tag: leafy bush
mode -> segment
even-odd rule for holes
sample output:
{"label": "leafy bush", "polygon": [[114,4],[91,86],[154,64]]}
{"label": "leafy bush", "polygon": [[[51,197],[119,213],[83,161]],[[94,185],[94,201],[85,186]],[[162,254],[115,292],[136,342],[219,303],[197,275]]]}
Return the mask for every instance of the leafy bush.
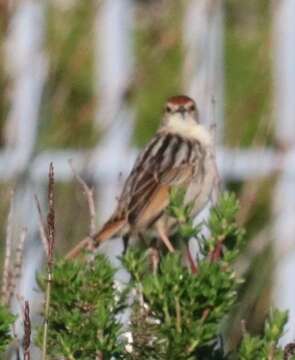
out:
{"label": "leafy bush", "polygon": [[[53,274],[53,283],[51,296],[49,320],[49,331],[48,354],[54,359],[64,356],[68,359],[93,359],[96,354],[103,353],[104,359],[109,359],[113,356],[121,359],[124,348],[123,341],[119,340],[122,330],[116,316],[124,306],[125,293],[118,290],[113,277],[115,271],[103,255],[98,255],[93,263],[86,264],[76,261],[60,261],[55,264]],[[45,290],[46,282],[46,277],[42,277],[39,281],[41,289]],[[42,340],[42,328],[39,332],[38,342],[41,346]]]}
{"label": "leafy bush", "polygon": [[[157,273],[151,273],[146,263],[148,259],[146,255],[134,250],[128,251],[123,261],[132,276],[133,281],[130,286],[137,288],[138,293],[142,295],[145,306],[143,312],[138,300],[136,300],[133,308],[134,314],[131,330],[135,337],[134,346],[135,358],[168,359],[195,359],[200,357],[206,347],[206,353],[213,353],[215,348],[219,341],[221,321],[230,310],[236,299],[238,286],[241,280],[236,276],[232,266],[234,260],[242,243],[243,232],[237,227],[235,220],[237,205],[235,198],[231,195],[225,193],[217,207],[212,210],[210,218],[206,225],[210,231],[210,236],[206,241],[202,235],[197,235],[200,241],[202,256],[196,265],[196,270],[192,271],[183,264],[181,253],[168,254],[162,257]],[[179,234],[188,238],[193,234],[199,234],[200,228],[195,228],[188,216],[190,207],[180,208],[181,196],[176,195],[172,200],[170,210],[179,222]]]}
{"label": "leafy bush", "polygon": [[[233,195],[226,193],[221,197],[217,206],[212,209],[208,221],[196,227],[190,217],[191,205],[183,206],[183,192],[173,192],[168,212],[176,219],[177,227],[171,239],[176,242],[183,241],[186,252],[165,253],[165,249],[150,248],[146,251],[131,247],[122,258],[122,265],[130,272],[130,281],[123,286],[116,283],[115,276],[116,271],[104,255],[98,255],[87,262],[79,260],[70,261],[60,260],[54,264],[49,316],[49,328],[47,348],[48,359],[103,359],[158,360],[162,359],[197,360],[275,360],[292,359],[294,346],[290,344],[285,352],[278,344],[287,320],[287,313],[274,310],[266,321],[264,333],[252,337],[245,329],[239,347],[233,351],[227,351],[223,337],[223,323],[237,300],[237,291],[242,280],[235,272],[234,263],[243,245],[243,230],[238,227],[235,218],[238,207],[238,203]],[[0,307],[0,351],[9,341],[9,326],[14,319]],[[193,236],[199,241],[199,254],[195,259],[191,256],[188,262],[188,240]],[[38,280],[41,289],[45,291],[47,283],[47,275],[41,275]],[[130,320],[123,324],[119,320],[121,313],[127,310]],[[38,332],[37,342],[41,347],[43,327]],[[204,228],[209,235],[203,236]],[[127,336],[132,339],[127,345]]]}
{"label": "leafy bush", "polygon": [[9,344],[12,338],[11,335],[11,328],[10,328],[15,319],[15,317],[10,313],[6,307],[0,304],[0,353],[4,352]]}
{"label": "leafy bush", "polygon": [[244,360],[260,359],[263,360],[274,359],[272,360],[289,359],[284,357],[284,353],[282,349],[278,347],[278,343],[281,336],[283,332],[284,326],[287,321],[287,312],[281,312],[275,309],[270,315],[265,324],[264,334],[260,337],[256,336],[252,336],[245,332],[239,351],[239,359]]}

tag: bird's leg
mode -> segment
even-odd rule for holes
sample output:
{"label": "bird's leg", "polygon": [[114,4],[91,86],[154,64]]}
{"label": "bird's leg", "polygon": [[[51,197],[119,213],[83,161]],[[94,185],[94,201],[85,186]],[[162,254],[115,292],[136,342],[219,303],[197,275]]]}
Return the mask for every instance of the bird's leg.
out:
{"label": "bird's leg", "polygon": [[156,274],[158,269],[159,261],[160,263],[160,258],[159,249],[155,246],[152,245],[149,249],[149,257],[150,267],[154,275],[155,274]]}
{"label": "bird's leg", "polygon": [[184,245],[186,246],[186,254],[188,262],[189,265],[192,273],[197,273],[198,269],[194,259],[193,259],[189,246],[189,244]]}
{"label": "bird's leg", "polygon": [[162,241],[170,252],[175,252],[175,250],[168,237],[165,228],[164,223],[160,221],[158,221],[155,226],[159,236]]}
{"label": "bird's leg", "polygon": [[129,234],[125,234],[122,238],[123,242],[123,255],[125,255],[127,251],[129,243]]}

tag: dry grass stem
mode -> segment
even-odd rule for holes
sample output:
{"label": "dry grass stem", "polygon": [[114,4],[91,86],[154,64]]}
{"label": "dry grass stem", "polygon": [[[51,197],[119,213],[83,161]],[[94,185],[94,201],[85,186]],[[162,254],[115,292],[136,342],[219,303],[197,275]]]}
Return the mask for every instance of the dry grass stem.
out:
{"label": "dry grass stem", "polygon": [[47,281],[45,297],[44,321],[43,330],[42,356],[42,360],[46,360],[47,356],[47,350],[48,328],[50,303],[51,292],[53,263],[53,257],[55,242],[55,219],[54,196],[54,170],[53,165],[54,164],[50,163],[49,170],[48,193],[48,204],[47,227],[47,240],[48,246],[47,269]]}
{"label": "dry grass stem", "polygon": [[39,223],[39,228],[40,236],[43,246],[46,256],[48,256],[48,244],[47,237],[46,232],[47,234],[46,225],[43,219],[44,219],[41,207],[40,202],[36,194],[35,193],[34,198],[35,202],[38,213]]}
{"label": "dry grass stem", "polygon": [[87,184],[77,172],[74,167],[72,161],[73,160],[69,160],[69,164],[75,178],[80,185],[87,199],[90,217],[89,232],[90,235],[94,235],[96,231],[96,212],[94,199],[94,195],[93,188],[90,188]]}
{"label": "dry grass stem", "polygon": [[24,227],[21,232],[20,235],[18,243],[16,248],[15,255],[15,259],[14,263],[13,268],[11,271],[11,280],[9,290],[9,302],[13,295],[14,295],[17,284],[18,281],[21,275],[21,271],[23,259],[23,255],[25,239],[26,239],[28,231],[27,228]]}
{"label": "dry grass stem", "polygon": [[71,160],[69,160],[69,164],[73,173],[73,175],[81,187],[83,192],[86,196],[88,205],[90,218],[89,231],[90,236],[87,236],[83,239],[76,245],[66,254],[65,259],[70,260],[75,258],[80,255],[83,250],[88,250],[93,251],[93,241],[92,237],[96,232],[96,211],[95,206],[93,189],[90,188],[77,172],[74,167]]}
{"label": "dry grass stem", "polygon": [[27,301],[25,301],[24,310],[24,336],[23,340],[24,360],[30,360],[30,353],[31,335],[31,328],[30,313],[29,302]]}
{"label": "dry grass stem", "polygon": [[12,189],[10,197],[10,208],[7,221],[6,233],[5,246],[5,253],[3,273],[1,293],[1,299],[3,303],[4,304],[8,304],[10,296],[9,293],[10,284],[11,280],[11,266],[12,244],[12,228],[13,210],[13,206],[14,192]]}
{"label": "dry grass stem", "polygon": [[48,205],[47,226],[47,232],[48,254],[48,266],[52,268],[53,257],[53,253],[55,242],[55,224],[54,193],[54,170],[53,165],[54,164],[50,163],[49,172],[48,193]]}

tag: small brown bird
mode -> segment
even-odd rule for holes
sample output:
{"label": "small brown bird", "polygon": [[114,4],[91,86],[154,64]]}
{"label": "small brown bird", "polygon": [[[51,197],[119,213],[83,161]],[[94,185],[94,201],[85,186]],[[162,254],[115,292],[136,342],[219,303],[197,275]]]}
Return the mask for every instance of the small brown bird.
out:
{"label": "small brown bird", "polygon": [[159,129],[139,155],[131,172],[126,181],[116,209],[110,219],[104,224],[102,228],[93,238],[96,246],[106,240],[118,235],[127,237],[144,233],[149,228],[154,227],[162,240],[170,251],[175,251],[168,237],[170,230],[166,228],[168,215],[164,212],[169,203],[170,188],[180,186],[186,188],[185,203],[193,203],[192,216],[198,215],[210,198],[217,176],[213,140],[209,131],[199,123],[199,117],[195,102],[187,96],[182,95],[169,98],[166,104],[163,120]]}

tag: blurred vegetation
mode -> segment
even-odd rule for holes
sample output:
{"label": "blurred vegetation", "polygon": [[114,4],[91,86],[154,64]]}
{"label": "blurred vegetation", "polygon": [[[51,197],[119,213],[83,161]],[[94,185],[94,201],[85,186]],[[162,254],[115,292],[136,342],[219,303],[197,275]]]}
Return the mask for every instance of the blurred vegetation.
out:
{"label": "blurred vegetation", "polygon": [[47,17],[47,38],[46,49],[49,56],[49,73],[43,100],[41,128],[38,142],[40,149],[51,147],[53,148],[80,147],[92,147],[95,143],[97,135],[94,129],[93,123],[95,103],[93,84],[94,42],[94,12],[95,1],[75,1],[73,6],[62,9],[56,6],[54,2],[49,2]]}
{"label": "blurred vegetation", "polygon": [[179,93],[181,89],[182,63],[182,24],[181,20],[183,12],[183,1],[164,1],[144,3],[138,6],[136,20],[135,48],[136,54],[135,92],[134,101],[136,109],[136,122],[134,134],[134,141],[137,146],[142,146],[152,135],[159,125],[165,101],[168,97]]}
{"label": "blurred vegetation", "polygon": [[56,238],[57,254],[61,255],[67,252],[71,248],[72,244],[76,243],[86,236],[85,235],[89,233],[89,210],[85,196],[76,182],[68,184],[62,183],[57,183],[55,187],[56,197],[56,211],[59,215],[56,221]]}
{"label": "blurred vegetation", "polygon": [[[276,310],[276,311],[271,312],[269,317],[265,323],[263,336],[259,337],[251,336],[245,331],[240,347],[239,351],[238,358],[242,360],[249,360],[256,359],[267,360],[271,359],[278,360],[283,359],[287,359],[290,357],[285,355],[283,350],[278,345],[280,338],[283,333],[284,327],[286,323],[287,319],[287,312],[280,312]],[[293,355],[291,359],[294,359]]]}
{"label": "blurred vegetation", "polygon": [[250,0],[243,2],[239,2],[232,0],[227,0],[225,3],[226,7],[225,11],[226,15],[225,52],[225,74],[226,92],[225,117],[226,121],[225,126],[225,140],[228,145],[241,147],[249,146],[254,143],[265,145],[271,141],[270,133],[272,120],[271,111],[272,93],[271,64],[270,52],[271,40],[270,3],[266,0]]}
{"label": "blurred vegetation", "polygon": [[[93,87],[94,69],[94,18],[96,2],[75,0],[72,6],[63,7],[57,6],[58,2],[49,2],[47,13],[46,48],[49,59],[49,73],[43,100],[41,128],[38,142],[39,148],[54,147],[92,147],[97,139],[97,134],[93,126],[95,100]],[[269,2],[265,0],[251,0],[242,3],[231,0],[225,0],[225,68],[226,90],[226,143],[238,146],[249,146],[254,141],[262,144],[271,142],[271,102],[272,98],[270,49],[271,43],[270,15]],[[182,17],[185,6],[185,1],[174,2],[169,0],[159,1],[139,1],[136,12],[135,45],[136,61],[133,102],[137,113],[134,141],[137,146],[142,146],[150,137],[157,127],[164,102],[167,97],[180,92],[182,85]],[[8,86],[3,65],[4,57],[0,56],[0,87],[7,91]],[[1,127],[3,125],[7,112],[7,100],[4,95],[0,100]],[[4,13],[0,17],[0,39],[5,37],[7,17]]]}
{"label": "blurred vegetation", "polygon": [[11,327],[15,320],[15,317],[8,311],[7,307],[1,304],[1,301],[0,304],[0,355],[5,351],[9,344],[12,339],[11,331]]}
{"label": "blurred vegetation", "polygon": [[11,191],[13,187],[13,184],[9,183],[1,183],[0,186],[1,201],[0,208],[0,274],[2,274],[2,265],[4,254],[5,241],[6,235],[7,223],[7,219],[9,211],[11,194]]}

